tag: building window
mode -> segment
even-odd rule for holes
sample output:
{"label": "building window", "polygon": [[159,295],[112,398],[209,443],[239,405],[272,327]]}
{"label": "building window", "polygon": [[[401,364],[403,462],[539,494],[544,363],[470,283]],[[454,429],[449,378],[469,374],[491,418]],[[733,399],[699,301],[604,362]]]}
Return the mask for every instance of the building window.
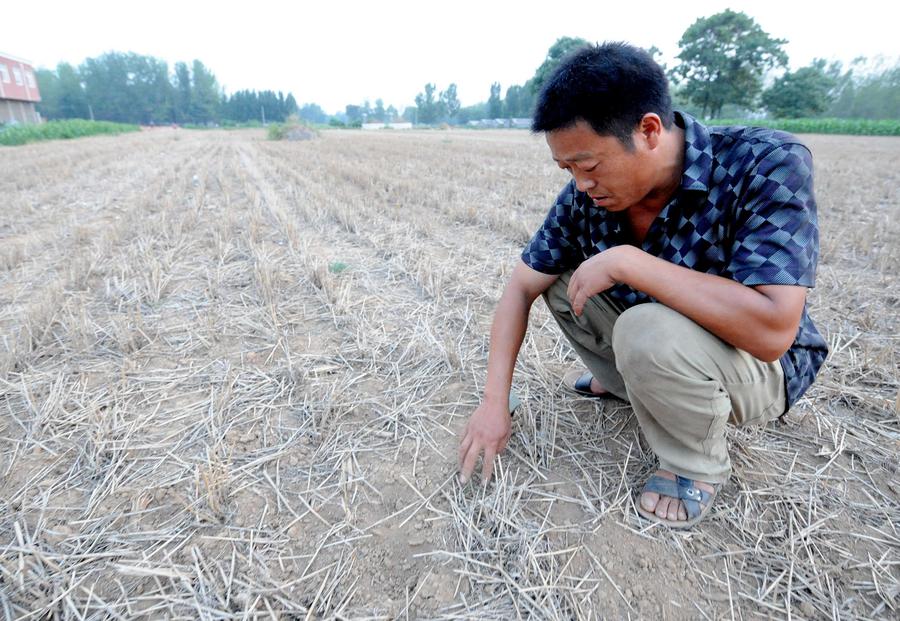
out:
{"label": "building window", "polygon": [[36,88],[36,84],[34,74],[30,71],[26,71],[25,76],[28,87],[33,89]]}
{"label": "building window", "polygon": [[14,78],[17,85],[21,86],[24,84],[21,70],[17,67],[13,66],[13,72]]}
{"label": "building window", "polygon": [[8,68],[6,64],[0,62],[0,79],[5,83],[10,83],[10,77]]}

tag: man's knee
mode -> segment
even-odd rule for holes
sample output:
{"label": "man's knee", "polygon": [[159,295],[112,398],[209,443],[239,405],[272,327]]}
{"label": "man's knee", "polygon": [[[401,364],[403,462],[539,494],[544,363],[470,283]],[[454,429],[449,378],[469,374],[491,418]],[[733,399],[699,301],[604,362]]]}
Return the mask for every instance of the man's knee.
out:
{"label": "man's knee", "polygon": [[681,342],[685,338],[690,338],[689,334],[696,325],[690,320],[679,313],[659,303],[646,303],[629,308],[620,315],[614,326],[612,343],[619,372],[624,376],[631,376],[636,379],[651,373],[654,367],[658,370],[670,368],[678,363],[684,349]]}

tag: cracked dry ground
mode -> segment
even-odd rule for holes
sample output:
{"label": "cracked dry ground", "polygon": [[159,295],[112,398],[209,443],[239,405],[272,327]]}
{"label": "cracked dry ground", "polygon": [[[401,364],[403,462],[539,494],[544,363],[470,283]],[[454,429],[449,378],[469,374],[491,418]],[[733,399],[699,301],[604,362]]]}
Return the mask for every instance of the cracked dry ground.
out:
{"label": "cracked dry ground", "polygon": [[632,496],[654,466],[626,404],[572,399],[559,391],[559,380],[575,359],[544,308],[536,303],[514,383],[523,403],[495,481],[485,489],[455,481],[456,435],[477,403],[484,376],[492,310],[521,249],[564,182],[541,139],[522,132],[325,132],[309,142],[267,142],[260,132],[156,130],[133,135],[33,145],[0,151],[0,445],[0,609],[7,618],[465,618],[891,618],[900,610],[897,360],[900,249],[900,140],[807,136],[816,158],[822,241],[819,283],[811,295],[812,313],[834,351],[818,383],[782,424],[730,433],[735,473],[703,526],[688,533],[667,533],[636,518]]}

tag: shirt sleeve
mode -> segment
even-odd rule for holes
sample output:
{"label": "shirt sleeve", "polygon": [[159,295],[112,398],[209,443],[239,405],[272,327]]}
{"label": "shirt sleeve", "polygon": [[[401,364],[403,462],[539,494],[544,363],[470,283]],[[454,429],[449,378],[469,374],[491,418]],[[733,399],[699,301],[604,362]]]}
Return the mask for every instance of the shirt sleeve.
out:
{"label": "shirt sleeve", "polygon": [[789,143],[775,148],[762,159],[753,173],[738,212],[736,232],[732,248],[730,270],[735,280],[749,286],[766,284],[814,286],[819,247],[816,206],[813,189],[812,159],[809,150],[801,144]]}
{"label": "shirt sleeve", "polygon": [[526,246],[521,255],[523,262],[534,270],[547,274],[560,274],[576,265],[578,253],[577,230],[573,214],[575,208],[574,185],[571,181],[562,191],[549,211],[543,223]]}

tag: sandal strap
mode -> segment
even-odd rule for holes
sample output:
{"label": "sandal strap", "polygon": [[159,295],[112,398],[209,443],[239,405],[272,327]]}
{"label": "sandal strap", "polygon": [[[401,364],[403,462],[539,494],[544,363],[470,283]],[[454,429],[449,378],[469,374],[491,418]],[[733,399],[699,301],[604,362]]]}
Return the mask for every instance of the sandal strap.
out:
{"label": "sandal strap", "polygon": [[693,480],[677,475],[675,481],[655,474],[646,481],[641,493],[652,492],[681,500],[684,505],[689,519],[693,519],[702,513],[702,506],[708,506],[715,494],[703,490],[696,486]]}
{"label": "sandal strap", "polygon": [[591,372],[585,372],[574,382],[574,386],[575,390],[584,392],[591,393],[591,383],[593,376]]}
{"label": "sandal strap", "polygon": [[678,497],[684,505],[689,519],[692,519],[700,515],[702,511],[701,505],[706,506],[710,503],[714,495],[696,486],[694,481],[690,479],[676,475],[678,487]]}
{"label": "sandal strap", "polygon": [[646,482],[640,494],[651,492],[664,496],[677,498],[679,495],[679,490],[676,481],[654,474]]}

